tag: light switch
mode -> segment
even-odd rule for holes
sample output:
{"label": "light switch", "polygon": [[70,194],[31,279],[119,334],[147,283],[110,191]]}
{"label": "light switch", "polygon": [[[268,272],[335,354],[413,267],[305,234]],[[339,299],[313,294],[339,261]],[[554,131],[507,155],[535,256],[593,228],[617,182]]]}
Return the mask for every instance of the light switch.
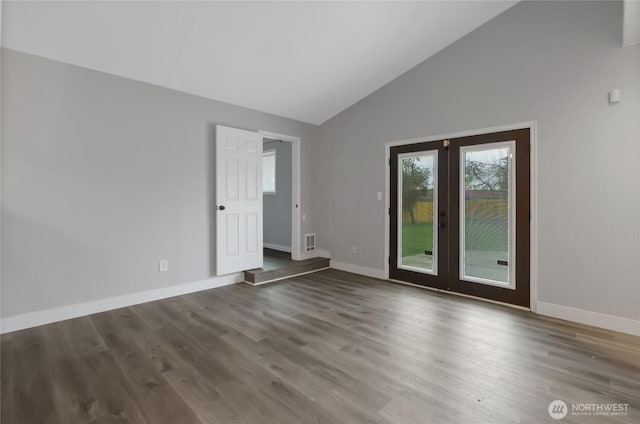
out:
{"label": "light switch", "polygon": [[168,270],[168,260],[166,259],[164,259],[159,261],[159,272],[167,272]]}
{"label": "light switch", "polygon": [[378,201],[382,200],[382,192],[377,192],[377,199]]}
{"label": "light switch", "polygon": [[609,92],[609,103],[611,104],[615,104],[620,102],[621,100],[621,90],[619,89],[614,89]]}

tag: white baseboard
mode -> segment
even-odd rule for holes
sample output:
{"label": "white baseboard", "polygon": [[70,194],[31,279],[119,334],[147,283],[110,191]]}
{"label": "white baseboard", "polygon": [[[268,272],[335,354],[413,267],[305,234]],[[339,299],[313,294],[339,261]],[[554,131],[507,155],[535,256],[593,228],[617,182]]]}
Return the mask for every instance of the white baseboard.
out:
{"label": "white baseboard", "polygon": [[537,314],[561,319],[589,325],[606,329],[640,336],[640,321],[585,310],[566,306],[537,301]]}
{"label": "white baseboard", "polygon": [[316,258],[319,256],[318,251],[313,251],[315,252],[301,252],[299,255],[299,259],[297,260],[304,260],[309,259]]}
{"label": "white baseboard", "polygon": [[357,274],[379,279],[385,279],[384,272],[385,271],[372,268],[355,265],[331,260],[330,263],[330,267],[334,269],[340,270]]}
{"label": "white baseboard", "polygon": [[330,251],[326,250],[318,250],[318,256],[324,258],[331,258],[331,256]]}
{"label": "white baseboard", "polygon": [[291,253],[292,251],[291,246],[287,246],[269,243],[263,243],[263,247],[279,251]]}
{"label": "white baseboard", "polygon": [[51,323],[111,310],[134,305],[181,295],[224,286],[244,281],[244,272],[216,277],[210,279],[140,292],[114,297],[54,308],[46,310],[31,312],[8,317],[0,319],[0,325],[2,334]]}

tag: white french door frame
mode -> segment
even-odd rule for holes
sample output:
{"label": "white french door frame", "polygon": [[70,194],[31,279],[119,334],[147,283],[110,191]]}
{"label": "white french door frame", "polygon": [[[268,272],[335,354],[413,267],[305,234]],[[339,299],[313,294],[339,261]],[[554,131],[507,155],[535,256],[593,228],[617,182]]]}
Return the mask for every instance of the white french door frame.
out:
{"label": "white french door frame", "polygon": [[529,129],[531,149],[530,156],[530,208],[531,212],[530,229],[530,308],[531,312],[537,312],[538,254],[538,207],[537,184],[537,120],[505,125],[430,136],[404,140],[390,141],[385,143],[385,160],[384,164],[385,174],[385,205],[384,212],[385,218],[384,241],[384,255],[383,259],[384,269],[384,279],[389,280],[389,265],[388,260],[390,253],[389,249],[390,217],[388,212],[390,207],[390,168],[389,164],[391,147],[405,145],[438,141],[445,139],[450,139],[520,129]]}
{"label": "white french door frame", "polygon": [[[459,200],[460,204],[459,223],[460,232],[458,241],[460,258],[459,263],[459,277],[461,281],[483,284],[507,289],[516,290],[516,284],[515,274],[516,266],[516,254],[515,250],[516,232],[516,206],[515,202],[516,184],[516,163],[515,159],[516,147],[516,141],[508,141],[494,142],[478,145],[460,146],[460,162],[459,167],[461,188],[459,186]],[[469,151],[474,152],[485,150],[490,150],[497,148],[508,148],[511,155],[508,160],[508,247],[507,251],[508,259],[508,282],[504,283],[484,278],[474,276],[466,275],[465,263],[466,247],[466,229],[465,231],[466,222],[465,191],[465,153]]]}
{"label": "white french door frame", "polygon": [[291,206],[292,210],[291,235],[291,258],[294,260],[300,260],[307,259],[301,249],[301,186],[300,182],[301,172],[301,137],[292,136],[258,129],[258,133],[264,138],[279,140],[290,143],[292,147],[292,202]]}
{"label": "white french door frame", "polygon": [[[398,154],[398,160],[420,156],[433,156],[433,180],[432,221],[433,225],[432,230],[432,268],[428,269],[415,266],[404,265],[402,262],[402,256],[404,253],[401,248],[397,249],[397,268],[405,270],[429,275],[438,276],[438,266],[439,258],[438,245],[439,229],[437,224],[438,219],[439,179],[439,174],[438,165],[439,161],[438,150],[433,150],[424,155],[425,152],[410,152]],[[402,240],[402,234],[403,215],[402,211],[404,207],[402,199],[403,198],[402,177],[403,171],[402,166],[398,166],[398,175],[397,180],[399,184],[398,193],[397,229],[398,239]],[[403,244],[399,243],[400,247]],[[387,260],[387,266],[389,265]]]}

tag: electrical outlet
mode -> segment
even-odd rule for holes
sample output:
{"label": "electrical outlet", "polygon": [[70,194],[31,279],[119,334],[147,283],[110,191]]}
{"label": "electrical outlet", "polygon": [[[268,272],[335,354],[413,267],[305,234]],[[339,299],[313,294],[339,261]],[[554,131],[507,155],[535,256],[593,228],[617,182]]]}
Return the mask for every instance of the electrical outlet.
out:
{"label": "electrical outlet", "polygon": [[166,272],[169,270],[168,261],[167,259],[164,259],[159,261],[159,272]]}

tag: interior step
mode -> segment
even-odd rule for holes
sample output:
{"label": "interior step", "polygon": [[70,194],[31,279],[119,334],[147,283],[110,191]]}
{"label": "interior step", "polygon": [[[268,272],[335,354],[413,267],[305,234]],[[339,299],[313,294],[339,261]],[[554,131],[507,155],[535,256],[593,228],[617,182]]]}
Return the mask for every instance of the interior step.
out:
{"label": "interior step", "polygon": [[314,258],[300,261],[291,261],[275,268],[264,269],[262,268],[245,271],[244,274],[245,282],[255,285],[261,284],[297,275],[304,274],[329,268],[329,258]]}

